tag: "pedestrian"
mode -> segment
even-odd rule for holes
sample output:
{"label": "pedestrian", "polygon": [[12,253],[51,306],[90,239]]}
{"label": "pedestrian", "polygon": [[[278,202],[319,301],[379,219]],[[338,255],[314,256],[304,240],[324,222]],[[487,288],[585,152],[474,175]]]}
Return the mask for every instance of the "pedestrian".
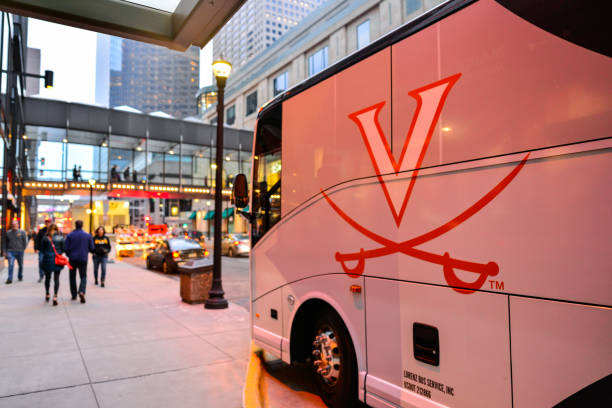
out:
{"label": "pedestrian", "polygon": [[82,166],[78,166],[78,177],[77,175],[78,181],[83,181],[81,172],[82,168]]}
{"label": "pedestrian", "polygon": [[23,259],[25,248],[27,247],[28,239],[25,231],[19,229],[19,225],[17,220],[13,220],[11,224],[11,229],[8,230],[6,234],[8,266],[8,277],[6,284],[12,284],[15,259],[18,263],[18,280],[23,281]]}
{"label": "pedestrian", "polygon": [[100,282],[101,287],[105,287],[106,269],[107,261],[111,248],[110,240],[105,234],[105,228],[101,226],[96,229],[94,240],[94,249],[92,258],[94,271],[95,284],[98,285],[98,266],[101,269]]}
{"label": "pedestrian", "polygon": [[113,165],[113,166],[111,169],[111,181],[120,181],[119,174],[117,169],[117,165]]}
{"label": "pedestrian", "polygon": [[[87,278],[87,270],[88,254],[94,250],[94,245],[91,235],[82,230],[83,224],[83,220],[78,220],[74,223],[76,229],[69,234],[66,239],[64,248],[72,267],[69,271],[70,285],[72,300],[76,300],[78,293],[81,303],[85,303],[86,286]],[[79,288],[77,293],[76,276],[77,270],[80,278]]]}
{"label": "pedestrian", "polygon": [[75,164],[72,171],[73,175],[73,181],[78,181],[79,174],[78,173],[77,165]]}
{"label": "pedestrian", "polygon": [[132,174],[132,178],[134,183],[137,183],[138,181],[138,174],[136,170],[137,169],[133,169]]}
{"label": "pedestrian", "polygon": [[43,253],[40,251],[41,247],[41,242],[43,238],[47,235],[47,231],[48,227],[51,223],[51,220],[47,218],[44,221],[45,227],[41,228],[37,234],[34,242],[34,246],[35,252],[38,252],[39,264],[39,278],[38,283],[42,282],[44,275],[43,266],[42,268]]}
{"label": "pedestrian", "polygon": [[130,166],[126,167],[126,168],[123,173],[123,177],[124,181],[128,182],[129,180],[130,170]]}
{"label": "pedestrian", "polygon": [[55,224],[50,224],[47,229],[47,233],[41,241],[41,247],[40,251],[43,255],[43,259],[42,263],[45,276],[45,302],[48,302],[50,298],[50,287],[51,275],[53,275],[54,287],[53,306],[58,306],[57,298],[59,287],[59,278],[63,265],[56,264],[56,255],[61,255],[64,251],[64,240],[62,235]]}

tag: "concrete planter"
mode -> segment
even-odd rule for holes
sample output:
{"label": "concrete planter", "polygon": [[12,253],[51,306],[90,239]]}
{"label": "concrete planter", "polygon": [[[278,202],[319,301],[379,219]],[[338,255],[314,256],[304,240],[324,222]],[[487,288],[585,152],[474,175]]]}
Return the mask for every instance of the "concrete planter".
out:
{"label": "concrete planter", "polygon": [[208,259],[201,259],[187,262],[178,267],[180,275],[180,294],[182,301],[191,304],[203,303],[207,300],[209,291],[212,287],[213,267],[212,261]]}

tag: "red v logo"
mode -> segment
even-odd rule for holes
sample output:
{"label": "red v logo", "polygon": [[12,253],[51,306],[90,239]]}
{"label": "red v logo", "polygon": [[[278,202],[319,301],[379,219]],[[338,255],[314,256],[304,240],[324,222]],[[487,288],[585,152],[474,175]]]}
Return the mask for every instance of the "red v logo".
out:
{"label": "red v logo", "polygon": [[[448,94],[461,75],[461,73],[452,76],[414,90],[408,93],[417,101],[417,107],[400,155],[397,161],[393,155],[378,121],[378,114],[386,102],[382,102],[349,115],[359,128],[381,186],[396,223],[399,227],[429,143]],[[473,216],[497,197],[515,178],[521,172],[529,157],[527,153],[510,173],[473,204],[453,218],[431,230],[407,240],[396,242],[367,229],[349,216],[321,189],[321,193],[331,207],[346,223],[366,237],[382,246],[366,250],[362,248],[351,253],[336,252],[335,257],[349,277],[357,278],[363,274],[367,259],[399,253],[434,264],[442,266],[445,280],[450,287],[458,293],[469,294],[481,289],[489,277],[499,274],[499,266],[494,262],[475,262],[454,257],[447,251],[442,254],[416,248],[420,245],[433,240],[449,232]],[[381,176],[389,174],[387,181],[402,172],[413,171],[409,184],[399,182],[386,183]],[[477,280],[464,281],[455,273],[456,269],[478,274]],[[346,262],[356,262],[355,267],[348,267]]]}
{"label": "red v logo", "polygon": [[[398,228],[401,222],[422,162],[430,142],[435,127],[448,94],[461,75],[459,73],[452,76],[414,90],[408,93],[417,101],[417,107],[400,155],[399,160],[396,161],[378,121],[378,114],[386,102],[382,102],[351,114],[348,117],[355,122],[359,128],[376,173]],[[408,186],[403,183],[394,183],[386,184],[381,175],[394,174],[398,177],[400,172],[410,171],[414,170],[412,177]]]}

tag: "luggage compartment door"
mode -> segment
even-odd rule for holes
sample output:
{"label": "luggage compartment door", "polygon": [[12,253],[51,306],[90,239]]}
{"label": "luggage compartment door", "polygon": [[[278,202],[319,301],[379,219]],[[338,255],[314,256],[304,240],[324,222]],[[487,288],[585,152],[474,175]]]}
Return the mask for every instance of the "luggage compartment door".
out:
{"label": "luggage compartment door", "polygon": [[366,278],[366,315],[368,372],[365,389],[373,398],[365,402],[380,406],[374,399],[380,399],[405,407],[438,407],[442,405],[456,407],[511,407],[511,394],[510,345],[509,339],[508,296],[482,292],[463,294],[446,287],[373,278]]}
{"label": "luggage compartment door", "polygon": [[[514,401],[516,407],[538,407],[553,406],[602,379],[612,373],[612,309],[608,307],[600,307],[537,299],[510,297],[510,317],[512,332],[512,357]],[[584,402],[578,405],[589,406]],[[595,391],[586,389],[587,393]]]}

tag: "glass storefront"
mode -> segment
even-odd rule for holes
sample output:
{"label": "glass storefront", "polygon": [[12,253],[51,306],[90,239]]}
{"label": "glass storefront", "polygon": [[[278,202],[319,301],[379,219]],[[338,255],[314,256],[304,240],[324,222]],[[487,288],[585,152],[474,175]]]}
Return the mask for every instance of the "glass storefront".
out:
{"label": "glass storefront", "polygon": [[[112,135],[45,127],[27,126],[25,140],[27,169],[26,178],[32,180],[65,181],[94,179],[98,182],[113,181],[207,187],[214,187],[216,149],[211,147]],[[223,187],[230,187],[234,177],[241,172],[250,177],[250,153],[239,150],[224,149],[223,172]]]}

